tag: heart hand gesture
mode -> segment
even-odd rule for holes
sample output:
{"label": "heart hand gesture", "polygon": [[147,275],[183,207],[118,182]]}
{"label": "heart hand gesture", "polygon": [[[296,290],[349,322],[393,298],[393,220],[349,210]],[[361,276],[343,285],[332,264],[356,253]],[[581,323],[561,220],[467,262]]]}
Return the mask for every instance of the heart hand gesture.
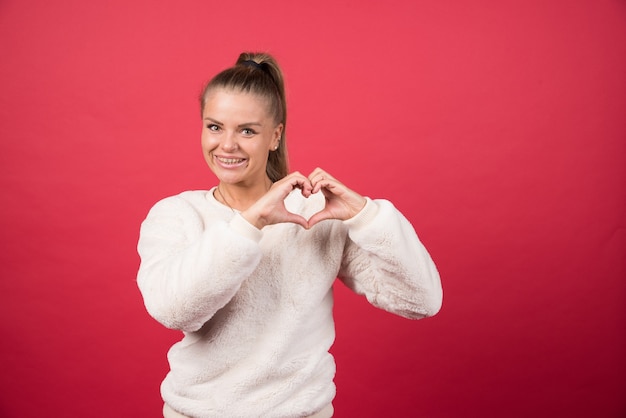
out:
{"label": "heart hand gesture", "polygon": [[308,227],[310,228],[322,220],[333,219],[346,220],[351,218],[361,211],[365,205],[366,201],[364,197],[350,189],[320,168],[316,168],[309,177],[312,188],[312,193],[316,193],[320,191],[324,194],[326,203],[324,209],[314,214],[308,221]]}
{"label": "heart hand gesture", "polygon": [[263,196],[247,210],[242,212],[242,216],[258,228],[261,229],[265,226],[280,223],[290,222],[300,225],[305,228],[308,228],[308,221],[303,217],[288,211],[284,204],[285,198],[296,188],[301,189],[303,196],[308,197],[311,195],[312,187],[309,179],[298,172],[295,172],[274,183],[265,195]]}
{"label": "heart hand gesture", "polygon": [[[356,215],[364,206],[366,202],[365,198],[347,187],[323,170],[317,167],[307,178],[298,172],[294,172],[273,184],[269,191],[242,214],[248,221],[260,229],[268,225],[288,222],[297,224],[307,229],[324,220],[331,219],[346,220]],[[324,209],[316,213],[308,220],[301,216],[288,211],[284,204],[284,199],[296,188],[300,189],[305,199],[320,191],[324,194],[326,203]]]}

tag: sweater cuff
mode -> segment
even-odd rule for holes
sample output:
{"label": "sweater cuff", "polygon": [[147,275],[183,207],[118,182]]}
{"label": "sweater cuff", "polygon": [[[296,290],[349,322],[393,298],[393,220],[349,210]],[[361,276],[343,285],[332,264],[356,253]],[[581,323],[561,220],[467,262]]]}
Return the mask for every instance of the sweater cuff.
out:
{"label": "sweater cuff", "polygon": [[361,210],[361,211],[351,218],[343,221],[345,225],[352,229],[357,229],[363,227],[367,225],[374,219],[378,212],[378,206],[373,200],[365,196],[366,202],[365,206]]}
{"label": "sweater cuff", "polygon": [[231,228],[243,236],[248,238],[258,243],[262,237],[262,232],[257,228],[246,220],[242,215],[238,213],[231,219],[230,224]]}

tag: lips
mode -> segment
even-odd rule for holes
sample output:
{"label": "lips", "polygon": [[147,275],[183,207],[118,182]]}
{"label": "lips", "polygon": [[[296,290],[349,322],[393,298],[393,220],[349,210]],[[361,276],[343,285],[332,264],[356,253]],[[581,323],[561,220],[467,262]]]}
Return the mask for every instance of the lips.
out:
{"label": "lips", "polygon": [[243,158],[224,157],[222,156],[215,156],[216,161],[222,166],[229,167],[236,167],[241,165],[247,161],[247,159]]}

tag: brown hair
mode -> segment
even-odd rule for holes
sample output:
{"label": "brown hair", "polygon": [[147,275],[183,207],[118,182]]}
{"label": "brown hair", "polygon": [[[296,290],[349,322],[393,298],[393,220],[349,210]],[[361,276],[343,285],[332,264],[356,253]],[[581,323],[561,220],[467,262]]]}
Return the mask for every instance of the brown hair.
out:
{"label": "brown hair", "polygon": [[234,66],[219,73],[208,82],[200,97],[201,113],[203,113],[207,96],[211,91],[217,88],[224,88],[247,93],[252,93],[266,99],[269,107],[269,111],[277,125],[282,122],[283,128],[281,139],[277,150],[269,152],[266,171],[270,179],[274,182],[280,180],[288,174],[288,159],[286,143],[286,104],[284,84],[282,72],[275,59],[267,53],[253,53],[243,52],[239,57]]}

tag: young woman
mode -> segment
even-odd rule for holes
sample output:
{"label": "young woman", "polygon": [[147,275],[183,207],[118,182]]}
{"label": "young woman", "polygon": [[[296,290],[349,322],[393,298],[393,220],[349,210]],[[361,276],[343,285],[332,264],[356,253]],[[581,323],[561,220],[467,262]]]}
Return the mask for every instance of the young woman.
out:
{"label": "young woman", "polygon": [[320,168],[307,175],[288,171],[286,143],[286,107],[282,72],[270,55],[242,53],[234,66],[211,79],[201,96],[202,148],[207,163],[220,182],[208,191],[188,191],[156,203],[141,226],[138,249],[141,259],[137,280],[148,312],[164,326],[183,331],[183,338],[168,351],[170,370],[161,387],[165,417],[332,417],[333,409],[335,364],[329,350],[334,340],[332,285],[337,277],[358,294],[364,294],[372,305],[414,320],[436,314],[443,300],[439,273],[408,220],[388,201],[365,198]]}

